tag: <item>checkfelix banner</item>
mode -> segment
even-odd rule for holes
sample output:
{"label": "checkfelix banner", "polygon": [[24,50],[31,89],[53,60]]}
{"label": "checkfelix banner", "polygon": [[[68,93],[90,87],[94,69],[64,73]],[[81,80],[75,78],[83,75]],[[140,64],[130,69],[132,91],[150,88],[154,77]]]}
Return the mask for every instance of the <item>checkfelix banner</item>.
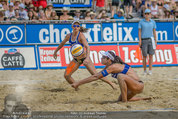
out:
{"label": "checkfelix banner", "polygon": [[17,25],[19,24],[15,25],[4,25],[6,24],[2,25],[1,23],[0,28],[0,45],[8,45],[21,44],[25,44],[25,29],[24,25]]}
{"label": "checkfelix banner", "polygon": [[[116,22],[118,23],[101,23],[103,24],[98,23],[92,24],[93,23],[88,24],[84,24],[80,25],[88,29],[88,32],[84,34],[88,42],[91,43],[111,42],[138,42],[138,23],[122,23]],[[42,24],[44,25],[38,24],[27,24],[26,27],[27,37],[26,35],[27,43],[28,44],[40,43],[42,44],[57,43],[61,43],[64,39],[67,34],[72,32],[71,24]],[[173,41],[173,32],[173,23],[171,22],[157,22],[157,27],[156,32],[158,41]],[[175,34],[177,33],[176,31]]]}

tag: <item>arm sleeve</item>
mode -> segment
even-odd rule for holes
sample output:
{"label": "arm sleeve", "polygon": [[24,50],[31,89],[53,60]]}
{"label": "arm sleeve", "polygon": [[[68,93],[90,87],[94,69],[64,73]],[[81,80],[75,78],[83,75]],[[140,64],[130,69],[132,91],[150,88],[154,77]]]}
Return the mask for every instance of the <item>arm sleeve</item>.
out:
{"label": "arm sleeve", "polygon": [[108,75],[108,73],[106,69],[101,72],[103,76],[104,77]]}

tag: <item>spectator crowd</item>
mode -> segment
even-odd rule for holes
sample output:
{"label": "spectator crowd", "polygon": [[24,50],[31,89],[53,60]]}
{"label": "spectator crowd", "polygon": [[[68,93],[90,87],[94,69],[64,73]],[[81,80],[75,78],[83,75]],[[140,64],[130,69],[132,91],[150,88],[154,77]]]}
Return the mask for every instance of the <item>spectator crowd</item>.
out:
{"label": "spectator crowd", "polygon": [[144,10],[146,9],[150,9],[151,11],[151,15],[152,19],[178,19],[178,0],[93,0],[92,3],[92,7],[87,10],[82,10],[76,9],[72,11],[70,8],[65,7],[61,9],[59,13],[53,8],[53,4],[49,2],[48,4],[46,0],[8,0],[10,1],[4,0],[0,0],[0,21],[12,21],[29,20],[33,20],[31,21],[37,20],[41,21],[45,20],[94,20],[99,19],[104,20],[117,19],[121,20],[128,19],[140,18],[144,17]]}

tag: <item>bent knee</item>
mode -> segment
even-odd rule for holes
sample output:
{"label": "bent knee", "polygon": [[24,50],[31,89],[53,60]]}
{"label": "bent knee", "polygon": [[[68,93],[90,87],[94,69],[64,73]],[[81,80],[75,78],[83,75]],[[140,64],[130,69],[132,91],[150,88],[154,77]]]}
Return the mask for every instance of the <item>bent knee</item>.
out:
{"label": "bent knee", "polygon": [[143,92],[144,86],[145,85],[141,85],[139,89],[137,89],[136,93],[138,94]]}
{"label": "bent knee", "polygon": [[64,76],[65,79],[67,79],[71,77],[71,75],[65,73]]}

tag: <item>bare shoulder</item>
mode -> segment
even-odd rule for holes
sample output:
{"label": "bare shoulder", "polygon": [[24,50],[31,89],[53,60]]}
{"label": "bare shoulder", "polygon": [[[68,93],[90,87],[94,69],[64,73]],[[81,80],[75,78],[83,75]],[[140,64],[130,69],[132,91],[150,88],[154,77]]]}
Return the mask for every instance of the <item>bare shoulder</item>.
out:
{"label": "bare shoulder", "polygon": [[84,34],[81,32],[79,33],[81,34],[79,34],[82,39],[84,37],[85,38]]}
{"label": "bare shoulder", "polygon": [[116,63],[113,64],[108,67],[109,68],[107,69],[114,70],[122,68],[122,64]]}

